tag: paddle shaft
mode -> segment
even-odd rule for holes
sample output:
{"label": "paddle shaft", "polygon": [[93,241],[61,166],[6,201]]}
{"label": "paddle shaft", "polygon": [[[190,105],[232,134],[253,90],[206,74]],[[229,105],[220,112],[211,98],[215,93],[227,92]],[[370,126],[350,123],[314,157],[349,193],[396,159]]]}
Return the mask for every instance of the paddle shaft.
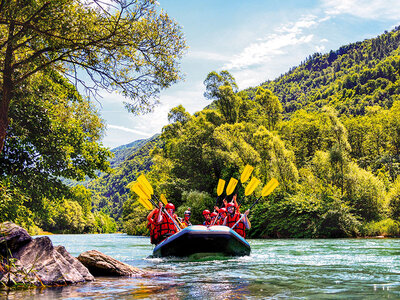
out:
{"label": "paddle shaft", "polygon": [[[244,218],[245,214],[243,214],[239,220],[231,227],[232,229],[236,227],[242,220]],[[262,197],[259,197],[251,206],[248,210],[250,211],[258,202]]]}

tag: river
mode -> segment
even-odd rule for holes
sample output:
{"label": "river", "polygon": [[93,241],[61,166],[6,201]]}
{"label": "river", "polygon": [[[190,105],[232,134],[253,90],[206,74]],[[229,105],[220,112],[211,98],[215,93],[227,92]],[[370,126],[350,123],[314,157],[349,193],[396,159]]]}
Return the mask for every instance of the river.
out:
{"label": "river", "polygon": [[109,234],[95,235],[49,235],[54,245],[63,245],[72,255],[77,256],[84,251],[95,249],[131,265],[150,270],[165,272],[165,276],[154,278],[97,278],[95,282],[64,287],[10,291],[7,299],[170,299],[339,299],[380,299],[384,298],[400,299],[400,239],[317,239],[313,240],[301,239],[249,240],[252,250],[251,255],[246,257],[189,260],[181,259],[162,259],[148,258],[153,248],[147,237],[138,237],[121,234]]}

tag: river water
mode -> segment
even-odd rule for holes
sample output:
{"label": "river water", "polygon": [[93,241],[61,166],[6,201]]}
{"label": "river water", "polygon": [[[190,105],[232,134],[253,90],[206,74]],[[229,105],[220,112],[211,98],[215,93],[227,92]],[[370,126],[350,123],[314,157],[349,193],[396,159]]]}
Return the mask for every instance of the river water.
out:
{"label": "river water", "polygon": [[197,260],[148,258],[153,249],[148,237],[137,237],[120,234],[91,235],[49,235],[54,245],[63,245],[72,255],[77,256],[84,251],[95,249],[133,266],[165,273],[165,275],[154,278],[96,278],[95,282],[64,287],[15,291],[0,295],[9,299],[185,299],[352,299],[400,299],[400,239],[324,239],[306,240],[302,239],[248,240],[252,248],[251,256],[236,258],[202,258]]}

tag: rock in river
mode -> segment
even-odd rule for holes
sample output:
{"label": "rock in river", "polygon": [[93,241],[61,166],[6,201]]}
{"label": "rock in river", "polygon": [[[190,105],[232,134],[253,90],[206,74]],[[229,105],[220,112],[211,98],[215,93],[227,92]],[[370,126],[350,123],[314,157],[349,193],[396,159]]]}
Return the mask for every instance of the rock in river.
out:
{"label": "rock in river", "polygon": [[[70,255],[63,246],[54,247],[50,239],[45,236],[32,239],[26,231],[20,227],[10,222],[0,223],[0,230],[3,236],[0,239],[0,253],[8,253],[7,247],[10,251],[12,256],[7,255],[3,255],[0,261],[2,264],[0,270],[0,282],[8,285],[19,284],[17,283],[32,285],[63,285],[94,280],[94,278],[87,269],[75,258]],[[7,265],[11,271],[7,271]],[[6,258],[11,256],[11,260]],[[20,234],[15,233],[20,231]]]}
{"label": "rock in river", "polygon": [[18,249],[32,240],[32,238],[25,229],[13,223],[9,222],[5,222],[0,225],[0,255],[4,256],[8,255],[7,250],[8,249],[12,252]]}
{"label": "rock in river", "polygon": [[90,273],[96,276],[151,276],[151,273],[134,267],[130,265],[126,264],[115,259],[96,250],[92,250],[79,254],[78,260],[89,269]]}

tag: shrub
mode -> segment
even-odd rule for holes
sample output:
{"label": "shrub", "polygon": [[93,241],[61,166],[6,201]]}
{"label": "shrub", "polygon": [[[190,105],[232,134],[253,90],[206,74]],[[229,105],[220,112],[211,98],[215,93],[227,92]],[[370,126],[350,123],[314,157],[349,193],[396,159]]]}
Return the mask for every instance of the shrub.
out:
{"label": "shrub", "polygon": [[399,222],[389,218],[376,222],[371,222],[367,223],[364,227],[364,232],[363,232],[365,236],[400,236],[400,224]]}

